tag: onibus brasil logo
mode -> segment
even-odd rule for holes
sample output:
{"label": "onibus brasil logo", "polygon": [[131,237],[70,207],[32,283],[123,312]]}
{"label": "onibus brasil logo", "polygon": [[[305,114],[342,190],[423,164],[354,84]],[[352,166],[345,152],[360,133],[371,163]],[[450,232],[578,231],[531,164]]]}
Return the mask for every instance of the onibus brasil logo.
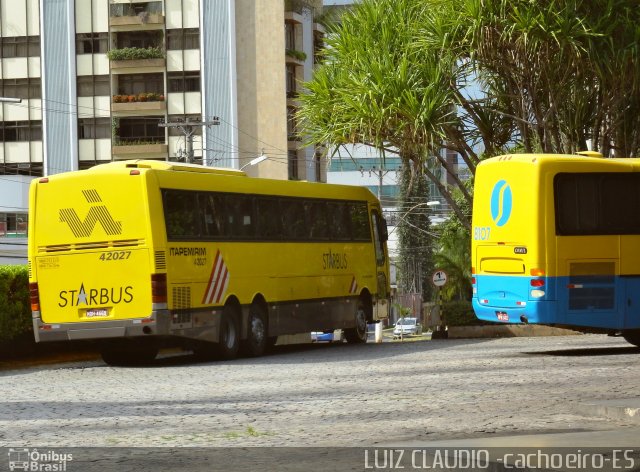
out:
{"label": "onibus brasil logo", "polygon": [[97,223],[99,223],[107,235],[118,235],[122,234],[122,222],[114,220],[111,214],[107,208],[103,203],[101,197],[95,189],[82,190],[83,196],[91,206],[88,213],[82,221],[74,208],[70,208],[60,209],[59,215],[60,221],[67,224],[76,238],[86,237],[90,237]]}
{"label": "onibus brasil logo", "polygon": [[73,461],[73,454],[69,453],[60,453],[53,450],[39,451],[36,449],[31,450],[26,448],[10,448],[8,453],[9,463],[9,467],[11,471],[20,470],[45,472],[43,471],[58,472],[63,472],[67,471],[67,462]]}
{"label": "onibus brasil logo", "polygon": [[512,209],[512,192],[510,187],[505,180],[500,180],[495,185],[492,190],[490,206],[491,214],[493,220],[498,227],[505,225],[508,221],[511,215]]}

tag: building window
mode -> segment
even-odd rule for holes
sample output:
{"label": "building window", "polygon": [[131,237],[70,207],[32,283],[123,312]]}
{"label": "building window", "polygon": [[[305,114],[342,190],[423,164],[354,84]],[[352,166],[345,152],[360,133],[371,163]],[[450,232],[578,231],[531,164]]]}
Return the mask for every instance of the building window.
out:
{"label": "building window", "polygon": [[170,72],[167,74],[168,86],[168,92],[196,92],[200,91],[200,71],[182,71],[180,72]]}
{"label": "building window", "polygon": [[36,57],[40,56],[40,36],[20,36],[16,37],[0,37],[0,44],[1,58],[30,57]]}
{"label": "building window", "polygon": [[150,1],[148,2],[111,3],[110,8],[110,17],[135,16],[142,18],[149,14],[162,14],[162,1]]}
{"label": "building window", "polygon": [[299,179],[298,164],[298,160],[297,151],[293,150],[288,150],[288,176],[289,180],[295,180]]}
{"label": "building window", "polygon": [[287,107],[287,135],[289,141],[294,141],[298,140],[297,132],[296,119],[295,115],[297,110],[293,107]]}
{"label": "building window", "polygon": [[108,75],[96,75],[94,76],[78,76],[77,81],[77,93],[79,97],[108,96],[110,95],[110,80]]}
{"label": "building window", "polygon": [[2,132],[2,140],[5,142],[17,142],[38,141],[42,141],[42,122],[39,120],[34,120],[30,121],[6,121],[0,122],[0,129]]}
{"label": "building window", "polygon": [[123,95],[137,95],[141,93],[147,93],[151,92],[160,94],[164,94],[164,81],[162,72],[157,74],[123,74],[117,76],[118,84],[117,86],[118,94]]}
{"label": "building window", "polygon": [[78,33],[76,36],[76,54],[87,54],[106,53],[108,50],[108,33],[104,32],[100,32],[96,33]]}
{"label": "building window", "polygon": [[165,143],[165,134],[164,129],[159,126],[160,120],[156,117],[152,118],[120,118],[117,130],[116,145],[156,143]]}
{"label": "building window", "polygon": [[28,227],[28,213],[0,213],[0,237],[14,236],[19,235],[26,235]]}
{"label": "building window", "polygon": [[8,79],[0,80],[0,96],[5,97],[28,99],[33,98],[37,99],[41,98],[41,82],[40,78],[20,78],[18,79]]}
{"label": "building window", "polygon": [[200,45],[200,37],[198,28],[184,28],[180,29],[167,29],[167,50],[178,50],[199,49]]}
{"label": "building window", "polygon": [[127,32],[119,32],[117,38],[117,49],[128,48],[154,48],[156,47],[163,48],[162,31],[129,31]]}
{"label": "building window", "polygon": [[108,118],[82,118],[78,120],[78,127],[79,139],[107,139],[111,137],[111,120]]}
{"label": "building window", "polygon": [[289,50],[293,50],[297,49],[295,39],[295,29],[294,25],[290,23],[285,23],[285,49]]}
{"label": "building window", "polygon": [[296,85],[296,69],[295,65],[287,64],[286,67],[286,89],[287,97],[290,98],[295,97],[297,92]]}

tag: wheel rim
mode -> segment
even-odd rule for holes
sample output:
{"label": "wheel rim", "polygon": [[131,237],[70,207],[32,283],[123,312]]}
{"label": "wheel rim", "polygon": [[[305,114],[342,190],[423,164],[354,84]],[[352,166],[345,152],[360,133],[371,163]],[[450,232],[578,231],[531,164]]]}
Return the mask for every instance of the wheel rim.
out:
{"label": "wheel rim", "polygon": [[265,338],[265,330],[263,321],[258,317],[252,317],[251,328],[252,337],[255,343],[259,345],[262,344]]}

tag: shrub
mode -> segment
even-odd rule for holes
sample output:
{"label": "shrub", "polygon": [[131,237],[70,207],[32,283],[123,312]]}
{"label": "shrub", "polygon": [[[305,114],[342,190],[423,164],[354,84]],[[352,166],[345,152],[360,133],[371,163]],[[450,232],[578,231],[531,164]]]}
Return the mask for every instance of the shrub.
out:
{"label": "shrub", "polygon": [[305,52],[292,49],[286,49],[286,51],[285,52],[287,56],[292,57],[296,59],[301,61],[305,61],[307,56]]}
{"label": "shrub", "polygon": [[28,276],[27,266],[0,266],[0,341],[6,341],[15,339],[28,333],[32,332],[32,320],[29,295]]}
{"label": "shrub", "polygon": [[452,301],[443,303],[442,308],[446,326],[461,326],[478,325],[487,324],[477,318],[469,301]]}
{"label": "shrub", "polygon": [[138,48],[132,47],[130,48],[112,49],[107,52],[107,56],[111,61],[128,60],[151,59],[158,58],[164,58],[164,53],[160,47]]}

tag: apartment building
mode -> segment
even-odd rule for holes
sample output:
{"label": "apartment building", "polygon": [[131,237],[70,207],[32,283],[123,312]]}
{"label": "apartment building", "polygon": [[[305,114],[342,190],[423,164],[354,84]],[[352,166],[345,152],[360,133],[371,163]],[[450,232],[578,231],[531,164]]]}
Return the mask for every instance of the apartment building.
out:
{"label": "apartment building", "polygon": [[[261,154],[269,159],[245,169],[252,176],[287,179],[326,180],[321,150],[304,147],[294,118],[300,81],[310,79],[324,30],[314,20],[322,11],[322,1],[275,0],[0,0],[0,97],[20,98],[22,103],[0,103],[0,238],[23,233],[26,221],[28,182],[35,177],[80,169],[115,160],[144,158],[195,162],[208,166],[240,168]],[[7,247],[0,246],[0,258]]]}

